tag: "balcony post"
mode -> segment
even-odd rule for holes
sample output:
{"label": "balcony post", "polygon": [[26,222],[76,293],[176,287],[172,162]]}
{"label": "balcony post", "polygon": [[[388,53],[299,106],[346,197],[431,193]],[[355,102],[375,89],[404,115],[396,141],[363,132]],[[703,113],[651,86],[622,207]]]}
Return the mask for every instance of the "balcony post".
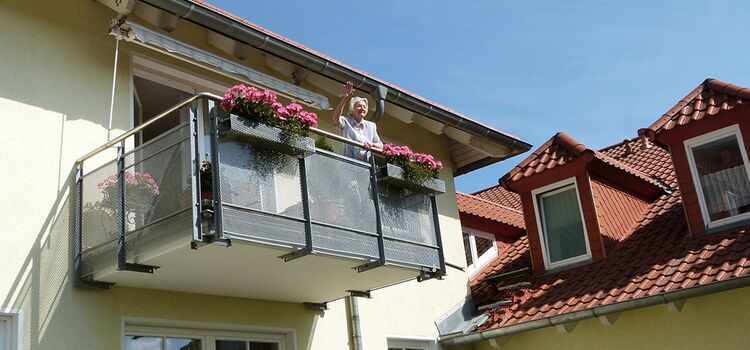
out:
{"label": "balcony post", "polygon": [[126,263],[125,228],[126,221],[125,202],[125,187],[124,164],[124,155],[125,145],[123,140],[117,150],[117,174],[118,180],[119,202],[118,231],[119,231],[118,250],[118,270],[126,270],[127,261]]}
{"label": "balcony post", "polygon": [[[199,142],[198,132],[199,128],[198,126],[199,120],[195,105],[198,102],[193,102],[190,108],[191,119],[190,124],[190,140],[192,172],[191,188],[193,196],[191,205],[193,221],[193,242],[199,242],[203,241],[202,223],[201,192],[201,173],[200,175],[201,162]],[[191,246],[196,249],[196,243]]]}
{"label": "balcony post", "polygon": [[83,237],[83,222],[82,218],[83,214],[83,203],[82,205],[83,197],[83,163],[78,163],[76,171],[76,189],[75,223],[76,227],[75,256],[74,269],[75,267],[74,285],[82,285],[81,276],[82,271],[81,268],[82,261]]}
{"label": "balcony post", "polygon": [[430,198],[432,214],[433,221],[435,229],[436,240],[436,244],[438,248],[439,266],[440,269],[438,277],[439,278],[446,275],[446,269],[444,253],[442,241],[442,237],[440,228],[438,208],[436,198],[433,194]]}
{"label": "balcony post", "polygon": [[314,253],[314,248],[312,232],[312,220],[310,211],[309,192],[307,178],[307,172],[305,158],[299,156],[300,185],[301,187],[301,199],[304,219],[305,239],[305,248],[301,249],[279,256],[285,262],[286,262]]}
{"label": "balcony post", "polygon": [[376,261],[361,265],[356,267],[357,272],[363,272],[386,264],[387,260],[385,255],[383,231],[382,226],[382,220],[379,199],[379,193],[377,177],[377,167],[374,155],[369,155],[370,169],[370,179],[375,210],[376,225],[379,259]]}
{"label": "balcony post", "polygon": [[222,239],[227,246],[231,246],[231,241],[224,238],[222,214],[223,214],[221,182],[221,176],[219,146],[219,128],[220,116],[217,111],[216,105],[209,110],[208,100],[204,98],[202,106],[204,113],[208,113],[209,117],[210,131],[210,148],[212,175],[213,207],[213,223],[216,239]]}

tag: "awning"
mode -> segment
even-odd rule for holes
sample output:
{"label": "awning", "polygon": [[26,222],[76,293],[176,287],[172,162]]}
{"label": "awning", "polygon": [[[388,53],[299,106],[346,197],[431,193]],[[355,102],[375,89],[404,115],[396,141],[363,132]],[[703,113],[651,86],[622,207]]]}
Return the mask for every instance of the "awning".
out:
{"label": "awning", "polygon": [[116,35],[118,30],[125,34],[124,39],[150,48],[166,52],[176,57],[209,66],[219,70],[246,78],[249,84],[262,88],[272,90],[283,96],[320,109],[330,109],[328,98],[324,96],[294,85],[205,51],[166,36],[131,22],[126,22],[118,27],[113,27],[109,34]]}

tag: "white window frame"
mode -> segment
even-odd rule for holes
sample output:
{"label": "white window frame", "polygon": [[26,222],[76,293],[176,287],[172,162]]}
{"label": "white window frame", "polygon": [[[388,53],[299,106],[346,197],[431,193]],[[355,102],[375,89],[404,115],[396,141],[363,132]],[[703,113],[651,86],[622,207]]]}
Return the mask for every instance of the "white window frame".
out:
{"label": "white window frame", "polygon": [[738,144],[747,174],[750,178],[750,164],[745,148],[745,144],[738,123],[733,125],[691,138],[684,141],[684,145],[695,190],[697,193],[704,224],[706,228],[714,228],[750,218],[750,212],[744,213],[713,221],[710,221],[710,217],[708,211],[699,176],[692,151],[693,148],[709,143],[718,139],[733,135],[737,138]]}
{"label": "white window frame", "polygon": [[125,317],[122,321],[121,332],[121,348],[125,350],[125,336],[132,335],[159,337],[202,339],[203,350],[215,350],[215,340],[270,342],[278,343],[280,350],[297,350],[296,335],[295,329],[259,326],[252,326],[185,321],[145,319]]}
{"label": "white window frame", "polygon": [[391,335],[386,335],[387,348],[397,347],[395,348],[405,348],[425,350],[438,350],[436,338],[432,337],[409,336]]}
{"label": "white window frame", "polygon": [[[532,190],[532,196],[536,221],[544,259],[545,270],[551,270],[590,260],[592,258],[589,239],[585,219],[583,213],[576,177],[572,177]],[[581,219],[586,248],[586,254],[554,262],[551,262],[550,260],[545,237],[544,226],[542,220],[540,204],[537,199],[538,196],[546,196],[553,195],[567,190],[571,187],[574,188],[579,208],[579,212]]]}
{"label": "white window frame", "polygon": [[4,333],[5,344],[0,344],[0,350],[18,350],[23,349],[23,314],[22,310],[6,308],[0,308],[0,320],[7,322],[7,328]]}
{"label": "white window frame", "polygon": [[[467,227],[462,227],[462,232],[469,236],[469,242],[470,246],[468,247],[472,255],[473,264],[468,264],[467,269],[467,273],[471,276],[480,270],[496,257],[498,255],[498,251],[496,239],[493,234],[483,231]],[[478,237],[484,238],[493,241],[492,248],[480,256],[478,254],[475,237]]]}

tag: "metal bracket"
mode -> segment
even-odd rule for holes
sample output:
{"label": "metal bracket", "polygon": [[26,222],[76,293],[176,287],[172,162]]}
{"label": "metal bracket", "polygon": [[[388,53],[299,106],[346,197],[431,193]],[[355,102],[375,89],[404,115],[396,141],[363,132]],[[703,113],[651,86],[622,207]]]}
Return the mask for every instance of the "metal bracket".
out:
{"label": "metal bracket", "polygon": [[351,295],[349,296],[371,299],[371,296],[370,291],[364,291],[348,290],[347,292]]}
{"label": "metal bracket", "polygon": [[116,283],[110,282],[99,281],[91,280],[80,280],[82,281],[78,281],[77,286],[82,287],[88,288],[105,289],[109,289]]}
{"label": "metal bracket", "polygon": [[416,277],[418,282],[422,282],[427,280],[434,279],[442,280],[445,275],[442,270],[436,269],[432,269],[426,270],[424,269],[420,271],[420,275]]}
{"label": "metal bracket", "polygon": [[308,302],[304,302],[303,305],[304,305],[309,309],[319,311],[324,311],[328,310],[327,305],[327,303],[318,303]]}
{"label": "metal bracket", "polygon": [[288,262],[302,257],[313,253],[313,251],[308,248],[304,248],[297,250],[280,256],[278,257],[284,260],[284,262]]}
{"label": "metal bracket", "polygon": [[122,270],[129,271],[145,273],[153,273],[154,271],[155,270],[159,268],[159,266],[145,265],[144,264],[126,263],[124,269]]}
{"label": "metal bracket", "polygon": [[356,270],[356,271],[360,273],[363,272],[383,266],[385,265],[379,261],[374,261],[372,262],[366,263],[352,268]]}

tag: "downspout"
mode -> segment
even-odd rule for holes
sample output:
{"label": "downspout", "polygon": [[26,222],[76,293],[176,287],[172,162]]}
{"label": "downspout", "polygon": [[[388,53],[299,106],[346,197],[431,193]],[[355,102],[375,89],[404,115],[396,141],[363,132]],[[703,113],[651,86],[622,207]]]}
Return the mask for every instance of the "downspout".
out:
{"label": "downspout", "polygon": [[356,296],[350,296],[346,298],[346,299],[349,310],[350,318],[350,330],[351,350],[362,350],[362,340],[359,314],[357,298]]}
{"label": "downspout", "polygon": [[719,292],[750,286],[750,275],[747,275],[705,285],[676,290],[648,297],[630,300],[628,301],[600,306],[589,309],[549,317],[498,328],[462,335],[447,337],[440,340],[440,344],[447,347],[474,343],[482,341],[563,324],[632,310],[662,304],[667,304]]}
{"label": "downspout", "polygon": [[377,123],[381,119],[384,114],[385,110],[385,103],[388,91],[387,87],[383,85],[378,85],[374,92],[375,94],[375,103],[376,109],[374,114],[371,120],[373,123]]}

